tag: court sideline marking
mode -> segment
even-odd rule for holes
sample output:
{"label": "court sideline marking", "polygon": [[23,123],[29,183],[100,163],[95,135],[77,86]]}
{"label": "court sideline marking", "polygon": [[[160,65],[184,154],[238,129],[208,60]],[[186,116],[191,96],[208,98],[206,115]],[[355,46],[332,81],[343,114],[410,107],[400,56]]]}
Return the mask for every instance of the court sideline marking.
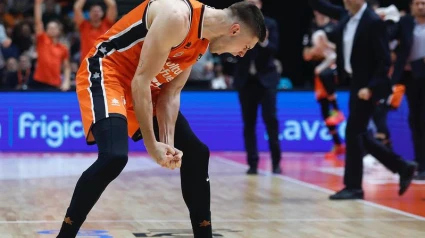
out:
{"label": "court sideline marking", "polygon": [[[390,212],[409,217],[415,219],[423,221],[425,221],[425,217],[420,216],[416,215],[396,209],[385,206],[372,202],[364,200],[357,199],[353,201],[355,201],[362,204],[370,206]],[[317,185],[312,184],[296,179],[283,175],[273,175],[273,176],[283,180],[286,181],[294,183],[304,187],[329,194],[331,194],[335,193],[335,191],[321,187]],[[248,168],[248,166],[234,161],[230,159],[225,158],[221,156],[213,156],[215,160],[216,159],[221,161],[221,162],[236,166],[243,168]],[[261,169],[257,170],[263,174],[272,174],[269,172],[267,172]],[[339,202],[344,202],[342,201],[336,201]]]}

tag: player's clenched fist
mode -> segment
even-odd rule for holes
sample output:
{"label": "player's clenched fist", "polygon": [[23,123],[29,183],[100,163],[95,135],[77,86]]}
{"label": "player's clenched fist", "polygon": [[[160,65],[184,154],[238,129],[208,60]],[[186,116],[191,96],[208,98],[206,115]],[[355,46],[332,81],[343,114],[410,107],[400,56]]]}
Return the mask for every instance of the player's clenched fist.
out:
{"label": "player's clenched fist", "polygon": [[181,161],[183,154],[183,152],[164,143],[160,142],[156,142],[152,145],[146,147],[147,150],[149,154],[157,163],[163,167],[171,169],[180,168],[181,166]]}
{"label": "player's clenched fist", "polygon": [[175,152],[172,158],[168,160],[165,167],[166,167],[173,170],[176,168],[180,168],[181,167],[183,152],[175,148],[174,147]]}
{"label": "player's clenched fist", "polygon": [[167,167],[168,161],[172,160],[174,154],[176,153],[174,149],[170,146],[161,142],[156,142],[149,146],[146,146],[147,151],[149,154],[157,163],[163,167]]}

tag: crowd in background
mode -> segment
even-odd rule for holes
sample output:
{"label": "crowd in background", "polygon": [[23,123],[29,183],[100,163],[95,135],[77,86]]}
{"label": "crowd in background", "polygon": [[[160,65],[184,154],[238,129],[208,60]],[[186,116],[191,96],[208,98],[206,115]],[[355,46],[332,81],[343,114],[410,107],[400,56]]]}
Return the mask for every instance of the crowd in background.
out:
{"label": "crowd in background", "polygon": [[[75,8],[78,7],[82,9],[84,19],[89,21],[96,12],[95,6],[101,7],[101,11],[97,14],[104,19],[108,17],[108,1],[96,1],[90,0],[86,1],[46,0],[42,1],[34,0],[0,0],[0,90],[4,91],[15,90],[51,90],[71,91],[75,90],[75,75],[79,67],[80,61],[86,49],[82,26],[79,14],[75,14]],[[206,53],[193,68],[186,88],[207,89],[215,89],[220,90],[233,88],[233,75],[234,65],[238,59],[230,54],[214,55],[207,51]],[[59,34],[57,43],[65,48],[67,53],[61,61],[52,63],[51,54],[56,54],[57,50],[51,52],[42,48],[50,49],[56,45],[39,46],[43,38],[38,38],[36,12],[37,2],[41,2],[42,26],[48,34],[48,24],[53,21],[58,23]],[[53,66],[60,65],[60,79],[62,83],[59,84],[57,79],[46,79],[52,75],[46,74],[46,71]],[[276,64],[281,73],[281,63],[276,58]],[[114,21],[120,19],[117,15],[111,23],[106,25],[108,29]],[[115,14],[118,7],[116,3],[110,8],[115,8]],[[48,60],[43,60],[43,55],[47,55]],[[78,2],[82,2],[82,6],[78,6]],[[40,83],[44,84],[44,88]]]}
{"label": "crowd in background", "polygon": [[[44,28],[51,20],[57,20],[60,24],[60,43],[66,47],[68,54],[69,64],[61,64],[61,80],[66,81],[66,67],[69,71],[69,86],[55,83],[52,87],[42,87],[33,84],[40,52],[44,52],[37,48],[37,35],[35,27],[34,7],[37,1],[33,0],[0,0],[0,90],[59,90],[66,91],[75,89],[74,78],[79,66],[82,50],[81,27],[76,19],[75,10],[75,3],[80,1],[54,0],[42,0],[42,20]],[[234,70],[235,64],[239,59],[228,54],[220,55],[213,55],[207,52],[193,68],[186,88],[205,89],[234,89]],[[93,3],[99,4],[103,12],[99,13],[103,18],[107,17],[107,1],[101,0],[97,1],[89,0],[81,6],[85,19],[89,19]],[[314,70],[308,60],[304,60],[303,70],[304,78],[304,89],[313,89]],[[282,76],[277,89],[292,89],[291,79],[285,77],[284,69],[280,61],[276,57],[275,62],[278,71]],[[313,28],[316,20],[313,16],[312,26],[305,34],[305,39]],[[339,86],[345,87],[344,82]],[[399,12],[404,15],[404,10]],[[118,8],[118,4],[112,7]],[[114,20],[118,20],[119,16]]]}

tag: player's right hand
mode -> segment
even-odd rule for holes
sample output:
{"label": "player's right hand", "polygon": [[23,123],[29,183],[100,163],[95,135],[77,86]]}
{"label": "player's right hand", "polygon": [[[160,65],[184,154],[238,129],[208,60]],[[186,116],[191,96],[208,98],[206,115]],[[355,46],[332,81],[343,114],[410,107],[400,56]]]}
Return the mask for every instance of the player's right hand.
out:
{"label": "player's right hand", "polygon": [[152,146],[146,147],[147,151],[152,158],[160,165],[163,167],[168,167],[169,163],[169,161],[173,160],[174,154],[176,153],[174,149],[170,146],[161,142],[155,142]]}
{"label": "player's right hand", "polygon": [[183,152],[179,150],[176,148],[174,148],[175,152],[172,159],[167,162],[167,168],[171,169],[172,170],[176,169],[181,167]]}

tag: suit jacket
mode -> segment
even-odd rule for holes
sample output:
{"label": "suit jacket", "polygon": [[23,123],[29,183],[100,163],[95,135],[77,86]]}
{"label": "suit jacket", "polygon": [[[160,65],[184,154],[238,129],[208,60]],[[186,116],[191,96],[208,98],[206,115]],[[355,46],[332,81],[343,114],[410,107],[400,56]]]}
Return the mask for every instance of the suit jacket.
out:
{"label": "suit jacket", "polygon": [[402,17],[401,16],[400,20],[393,28],[390,32],[390,39],[392,40],[397,39],[399,42],[398,46],[395,52],[397,56],[396,61],[394,65],[392,77],[392,84],[399,83],[401,81],[405,66],[407,63],[411,50],[413,43],[413,37],[415,25],[414,17],[410,15],[406,15]]}
{"label": "suit jacket", "polygon": [[[358,90],[365,87],[369,88],[372,92],[372,100],[377,101],[388,96],[391,92],[391,85],[388,75],[391,63],[389,44],[389,39],[386,25],[374,11],[368,7],[364,12],[359,22],[354,38],[351,60],[352,73],[350,85],[350,91],[357,94]],[[345,8],[335,5],[323,0],[309,0],[310,6],[323,14],[335,19],[339,20],[337,27],[332,31],[327,33],[329,40],[335,43],[337,48],[337,69],[339,77],[343,80],[349,75],[344,71],[343,35],[344,29],[350,19],[349,13]]]}
{"label": "suit jacket", "polygon": [[[278,72],[274,63],[274,55],[277,53],[279,44],[279,34],[277,22],[273,19],[265,16],[265,23],[269,33],[267,46],[263,47],[258,43],[253,49],[247,51],[244,57],[239,58],[235,66],[234,79],[233,86],[237,89],[243,88],[246,84],[249,78],[253,76],[261,83],[264,87],[269,88],[273,87],[276,88],[279,82],[280,76]],[[250,75],[250,67],[253,60],[255,65],[256,71],[256,75]]]}

